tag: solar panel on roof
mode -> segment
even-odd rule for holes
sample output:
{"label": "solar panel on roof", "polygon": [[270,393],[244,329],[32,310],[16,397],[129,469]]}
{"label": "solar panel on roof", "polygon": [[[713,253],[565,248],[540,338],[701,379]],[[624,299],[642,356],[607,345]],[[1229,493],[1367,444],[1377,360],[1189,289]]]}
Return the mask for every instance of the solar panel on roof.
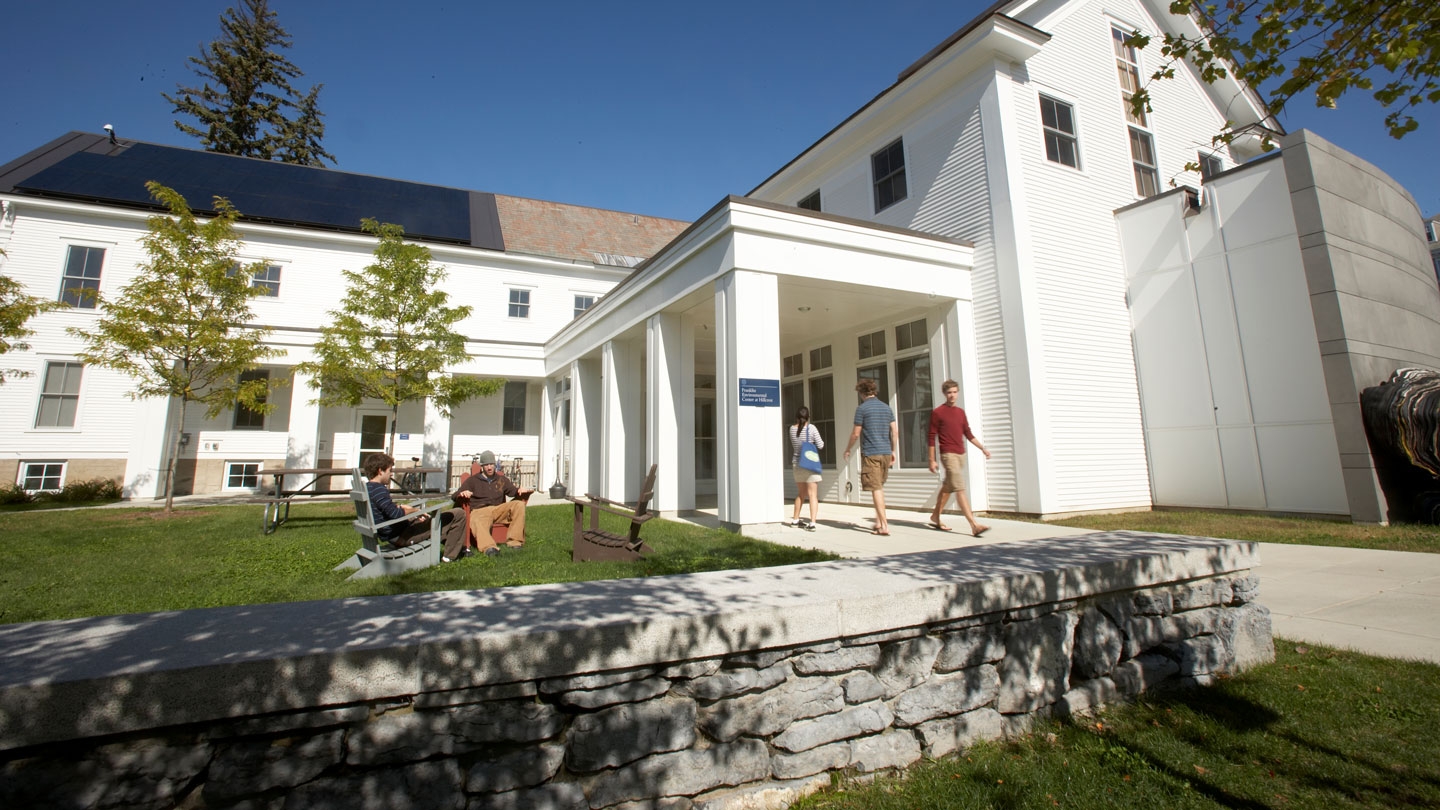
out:
{"label": "solar panel on roof", "polygon": [[469,191],[366,176],[337,171],[146,144],[136,144],[112,155],[79,152],[15,184],[17,189],[59,196],[146,206],[154,205],[144,184],[154,179],[180,192],[196,210],[209,210],[214,196],[227,197],[244,218],[358,231],[364,216],[401,225],[409,237],[472,245]]}

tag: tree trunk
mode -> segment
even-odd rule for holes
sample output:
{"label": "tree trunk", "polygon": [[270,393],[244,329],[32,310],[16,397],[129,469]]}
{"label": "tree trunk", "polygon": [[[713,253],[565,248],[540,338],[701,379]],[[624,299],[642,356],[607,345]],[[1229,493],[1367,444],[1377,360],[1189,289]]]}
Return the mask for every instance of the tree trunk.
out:
{"label": "tree trunk", "polygon": [[179,413],[177,423],[172,432],[170,442],[170,450],[167,461],[165,475],[165,502],[164,513],[167,517],[171,515],[173,510],[173,497],[175,470],[180,450],[180,440],[183,430],[187,401],[186,397],[181,397]]}
{"label": "tree trunk", "polygon": [[392,413],[390,423],[389,443],[387,451],[394,459],[395,453],[398,419],[398,402],[392,406]]}

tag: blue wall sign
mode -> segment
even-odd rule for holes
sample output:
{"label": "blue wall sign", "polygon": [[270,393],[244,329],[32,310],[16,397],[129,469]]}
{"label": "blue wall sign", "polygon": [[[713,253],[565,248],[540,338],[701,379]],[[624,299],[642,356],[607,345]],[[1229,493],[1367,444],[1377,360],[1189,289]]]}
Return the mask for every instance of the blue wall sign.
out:
{"label": "blue wall sign", "polygon": [[739,405],[754,407],[780,407],[780,384],[778,379],[765,379],[739,378]]}
{"label": "blue wall sign", "polygon": [[399,433],[398,436],[398,440],[409,440],[411,434],[405,433]]}

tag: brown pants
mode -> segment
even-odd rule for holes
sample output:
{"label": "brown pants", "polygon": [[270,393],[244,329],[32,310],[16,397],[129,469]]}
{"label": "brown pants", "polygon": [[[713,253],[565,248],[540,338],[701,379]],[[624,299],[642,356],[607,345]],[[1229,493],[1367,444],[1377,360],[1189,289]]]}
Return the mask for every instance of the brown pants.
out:
{"label": "brown pants", "polygon": [[509,526],[506,547],[518,548],[523,545],[525,540],[524,530],[525,524],[526,502],[522,500],[513,500],[496,506],[472,508],[470,516],[470,529],[477,547],[482,552],[496,545],[491,536],[491,526],[496,524]]}

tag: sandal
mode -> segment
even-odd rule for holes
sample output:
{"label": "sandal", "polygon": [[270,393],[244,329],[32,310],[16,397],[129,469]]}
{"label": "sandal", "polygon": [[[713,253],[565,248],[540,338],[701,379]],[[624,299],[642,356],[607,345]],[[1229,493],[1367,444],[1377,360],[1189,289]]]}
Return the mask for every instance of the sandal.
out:
{"label": "sandal", "polygon": [[942,523],[931,522],[926,524],[930,528],[939,531],[948,532],[952,531],[952,528]]}

